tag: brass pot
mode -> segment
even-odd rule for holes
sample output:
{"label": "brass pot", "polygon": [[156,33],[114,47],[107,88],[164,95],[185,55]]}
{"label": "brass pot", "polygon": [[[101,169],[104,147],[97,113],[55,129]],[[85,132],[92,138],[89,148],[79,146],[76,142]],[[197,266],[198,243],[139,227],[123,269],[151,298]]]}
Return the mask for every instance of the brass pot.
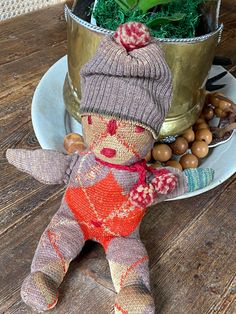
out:
{"label": "brass pot", "polygon": [[[211,67],[217,44],[218,44],[223,26],[221,25],[214,31],[203,36],[186,39],[157,39],[162,43],[167,62],[171,70],[173,76],[174,92],[171,108],[160,132],[160,139],[170,135],[179,135],[186,129],[193,125],[199,116],[204,104],[205,94],[205,84]],[[93,0],[78,0],[71,10],[65,5],[65,13],[67,21],[68,51],[68,72],[65,80],[63,93],[65,105],[68,111],[76,120],[80,121],[79,106],[81,97],[80,86],[80,69],[92,56],[95,52],[100,41],[104,35],[111,34],[114,32],[93,25],[88,22],[89,18],[87,12],[88,8],[93,2]]]}

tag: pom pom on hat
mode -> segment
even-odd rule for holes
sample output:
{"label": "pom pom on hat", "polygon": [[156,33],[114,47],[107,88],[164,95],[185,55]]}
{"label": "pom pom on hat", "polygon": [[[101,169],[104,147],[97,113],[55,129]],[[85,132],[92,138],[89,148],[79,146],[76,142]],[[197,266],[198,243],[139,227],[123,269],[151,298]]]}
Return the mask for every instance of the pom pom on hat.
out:
{"label": "pom pom on hat", "polygon": [[146,46],[151,40],[151,36],[148,28],[143,24],[139,22],[129,22],[119,26],[115,32],[114,37],[115,41],[119,44],[123,46],[127,51],[132,51],[132,50]]}

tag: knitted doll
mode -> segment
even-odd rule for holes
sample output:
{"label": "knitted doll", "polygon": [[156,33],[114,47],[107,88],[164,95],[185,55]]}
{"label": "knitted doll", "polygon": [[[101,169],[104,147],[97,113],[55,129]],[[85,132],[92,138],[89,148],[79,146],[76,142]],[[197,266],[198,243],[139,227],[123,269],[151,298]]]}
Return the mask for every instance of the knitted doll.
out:
{"label": "knitted doll", "polygon": [[40,150],[32,151],[11,149],[7,151],[8,161],[20,169],[30,174],[40,181],[47,184],[59,184],[65,182],[67,187],[60,207],[40,239],[31,267],[31,272],[22,285],[21,295],[24,301],[34,309],[41,312],[52,308],[56,305],[58,298],[58,289],[68,269],[70,263],[80,252],[86,240],[91,239],[100,243],[104,248],[110,268],[112,278],[117,295],[114,307],[115,313],[142,314],[155,314],[155,308],[150,288],[147,252],[139,237],[139,227],[147,206],[157,202],[207,185],[213,178],[213,171],[209,169],[198,169],[181,172],[173,168],[161,168],[154,170],[146,165],[144,158],[151,149],[169,109],[171,101],[172,89],[171,73],[165,61],[163,52],[157,42],[151,39],[148,29],[140,23],[133,22],[119,26],[114,36],[105,37],[93,58],[81,70],[82,88],[82,98],[80,110],[82,118],[83,133],[89,150],[77,155],[69,156],[50,150]]}

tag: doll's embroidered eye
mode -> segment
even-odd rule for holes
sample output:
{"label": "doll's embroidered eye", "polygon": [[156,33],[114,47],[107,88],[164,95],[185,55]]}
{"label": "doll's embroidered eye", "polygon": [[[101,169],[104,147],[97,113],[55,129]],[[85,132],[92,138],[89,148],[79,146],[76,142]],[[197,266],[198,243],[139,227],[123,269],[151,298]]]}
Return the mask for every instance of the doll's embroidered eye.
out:
{"label": "doll's embroidered eye", "polygon": [[140,133],[144,132],[145,129],[143,127],[136,125],[135,127],[135,131],[136,133]]}
{"label": "doll's embroidered eye", "polygon": [[92,118],[90,114],[88,117],[88,124],[91,125],[92,123]]}

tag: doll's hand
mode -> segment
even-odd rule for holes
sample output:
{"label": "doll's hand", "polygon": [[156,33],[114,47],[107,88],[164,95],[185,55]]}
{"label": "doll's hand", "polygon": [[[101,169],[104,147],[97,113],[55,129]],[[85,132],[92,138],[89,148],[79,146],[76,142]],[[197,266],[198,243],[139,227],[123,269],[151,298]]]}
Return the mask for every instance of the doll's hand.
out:
{"label": "doll's hand", "polygon": [[214,177],[214,170],[210,168],[197,168],[195,169],[188,169],[184,170],[184,174],[187,178],[188,191],[186,192],[192,192],[196,190],[201,189],[207,186],[213,181]]}
{"label": "doll's hand", "polygon": [[58,184],[67,183],[71,170],[72,164],[74,164],[73,160],[77,156],[68,156],[56,151],[50,150],[39,149],[32,151],[24,149],[8,149],[6,153],[6,157],[9,163],[14,165],[16,168],[29,174],[39,181],[46,184]]}

